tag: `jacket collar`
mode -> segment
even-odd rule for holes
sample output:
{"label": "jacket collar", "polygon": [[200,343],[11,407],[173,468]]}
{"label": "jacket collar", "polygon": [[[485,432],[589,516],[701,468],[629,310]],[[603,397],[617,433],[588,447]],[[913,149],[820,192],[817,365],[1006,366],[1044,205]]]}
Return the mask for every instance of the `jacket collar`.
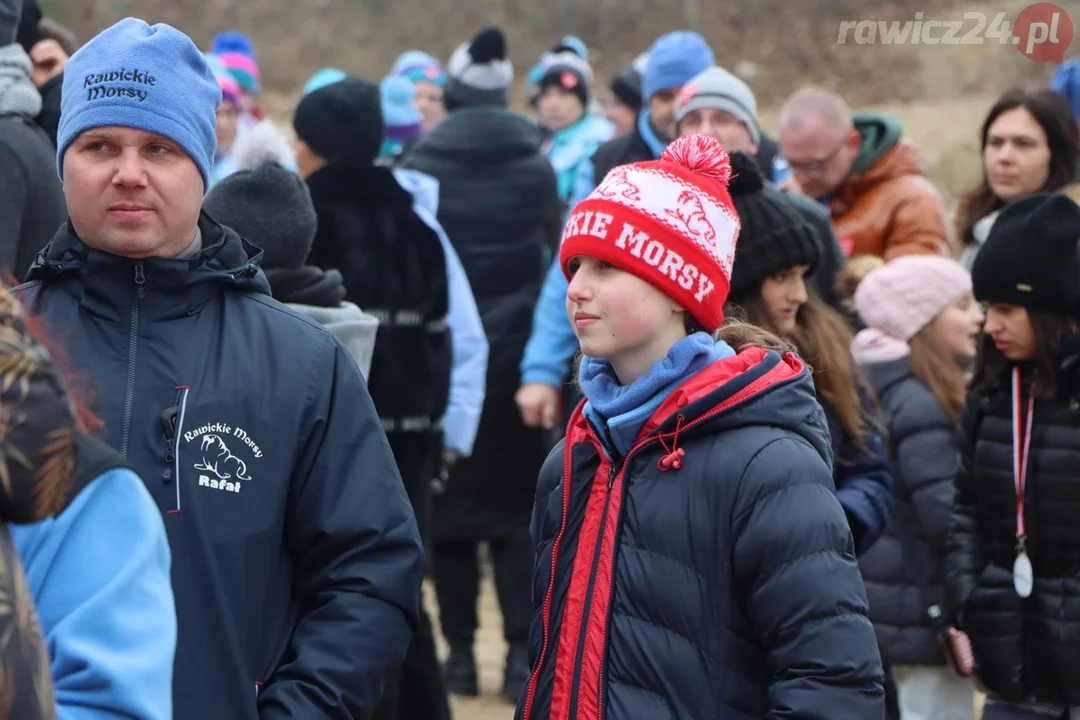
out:
{"label": "jacket collar", "polygon": [[133,260],[90,248],[75,233],[69,221],[62,226],[49,244],[39,253],[27,276],[28,281],[69,284],[86,310],[110,319],[126,318],[137,299],[141,313],[153,319],[170,319],[192,314],[207,301],[227,288],[245,292],[270,295],[269,285],[258,265],[263,252],[203,212],[198,224],[203,240],[202,249],[189,259],[153,258]]}

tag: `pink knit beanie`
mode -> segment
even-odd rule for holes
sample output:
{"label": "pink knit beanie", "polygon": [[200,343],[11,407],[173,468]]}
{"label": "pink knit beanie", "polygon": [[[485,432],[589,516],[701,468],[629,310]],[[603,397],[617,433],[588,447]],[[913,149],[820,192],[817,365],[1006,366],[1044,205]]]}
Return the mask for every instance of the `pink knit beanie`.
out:
{"label": "pink knit beanie", "polygon": [[957,299],[972,290],[971,276],[962,266],[953,260],[935,256],[903,256],[868,274],[859,285],[854,296],[855,308],[866,324],[892,338],[906,342]]}

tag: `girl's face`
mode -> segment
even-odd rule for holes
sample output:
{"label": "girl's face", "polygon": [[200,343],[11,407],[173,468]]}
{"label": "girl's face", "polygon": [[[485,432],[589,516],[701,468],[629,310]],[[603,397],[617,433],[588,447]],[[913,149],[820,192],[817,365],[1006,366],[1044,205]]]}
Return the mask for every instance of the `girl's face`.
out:
{"label": "girl's face", "polygon": [[1033,359],[1036,354],[1036,345],[1034,333],[1027,309],[1022,306],[1003,303],[987,303],[984,332],[992,338],[996,348],[1004,354],[1009,361],[1020,362]]}
{"label": "girl's face", "polygon": [[653,361],[663,358],[678,339],[685,337],[684,312],[676,303],[647,282],[604,261],[586,256],[576,256],[568,264],[570,279],[566,302],[567,313],[584,355],[593,358],[608,358],[622,384],[626,385],[648,370]]}
{"label": "girl's face", "polygon": [[413,84],[416,92],[415,104],[424,117],[424,127],[425,131],[431,130],[444,116],[446,112],[443,102],[443,90],[435,83],[424,81],[418,81]]}
{"label": "girl's face", "polygon": [[230,152],[236,137],[238,114],[237,109],[231,101],[224,100],[219,104],[216,114],[216,140],[219,153],[226,154]]}
{"label": "girl's face", "polygon": [[937,316],[931,323],[934,342],[962,364],[971,360],[977,353],[978,336],[984,320],[984,315],[970,292],[959,298]]}
{"label": "girl's face", "polygon": [[772,323],[778,334],[789,336],[795,331],[798,311],[808,299],[805,277],[810,268],[806,265],[797,265],[767,277],[762,285],[760,293]]}
{"label": "girl's face", "polygon": [[1031,113],[1025,107],[1017,107],[1000,114],[988,128],[986,143],[983,153],[984,169],[988,184],[997,197],[1008,204],[1036,193],[1045,185],[1049,176],[1051,154],[1045,132]]}

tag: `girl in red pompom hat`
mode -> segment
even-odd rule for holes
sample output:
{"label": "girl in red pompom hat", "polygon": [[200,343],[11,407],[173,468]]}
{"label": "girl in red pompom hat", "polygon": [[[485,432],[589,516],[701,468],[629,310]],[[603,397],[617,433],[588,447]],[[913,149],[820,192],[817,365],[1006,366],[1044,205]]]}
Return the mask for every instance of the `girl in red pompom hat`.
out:
{"label": "girl in red pompom hat", "polygon": [[531,676],[518,704],[518,720],[636,720],[724,718],[880,718],[884,712],[882,669],[848,524],[833,491],[829,435],[809,371],[780,339],[756,327],[723,320],[739,223],[726,187],[732,171],[722,146],[703,136],[688,136],[673,143],[658,160],[618,167],[570,214],[559,256],[568,279],[567,312],[582,347],[579,383],[585,399],[571,417],[565,440],[551,453],[540,475],[531,528],[538,555],[534,575],[536,614],[531,633]]}

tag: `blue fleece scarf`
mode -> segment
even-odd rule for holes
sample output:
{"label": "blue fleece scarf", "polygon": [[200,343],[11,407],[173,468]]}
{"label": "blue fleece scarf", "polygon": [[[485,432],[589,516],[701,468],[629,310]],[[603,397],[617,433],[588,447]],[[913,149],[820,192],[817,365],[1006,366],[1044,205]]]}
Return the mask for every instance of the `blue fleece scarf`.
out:
{"label": "blue fleece scarf", "polygon": [[614,451],[620,456],[625,455],[637,440],[642,427],[673,390],[685,380],[718,360],[735,355],[734,350],[723,341],[715,341],[706,333],[698,332],[676,342],[665,357],[653,363],[649,371],[629,385],[621,386],[608,360],[584,357],[581,362],[579,380],[587,401],[583,411],[600,431],[601,438],[609,455]]}

